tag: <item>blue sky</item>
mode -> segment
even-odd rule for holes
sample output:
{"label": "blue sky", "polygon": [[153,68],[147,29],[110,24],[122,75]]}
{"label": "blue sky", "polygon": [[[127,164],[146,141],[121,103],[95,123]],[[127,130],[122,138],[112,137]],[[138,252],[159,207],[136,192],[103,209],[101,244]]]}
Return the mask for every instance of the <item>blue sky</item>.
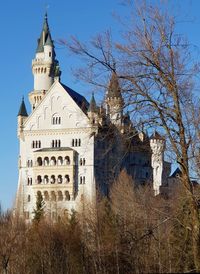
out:
{"label": "blue sky", "polygon": [[[48,5],[48,15],[51,32],[54,40],[63,39],[67,39],[73,34],[83,41],[88,41],[92,36],[109,28],[113,29],[116,36],[119,36],[118,25],[112,15],[115,12],[126,16],[127,10],[118,0],[51,0],[47,1],[39,0],[9,0],[1,2],[0,15],[0,35],[1,39],[0,46],[1,56],[0,77],[1,81],[0,90],[1,97],[0,104],[0,123],[1,127],[0,142],[0,168],[1,172],[0,181],[0,201],[4,209],[11,207],[14,199],[17,188],[18,173],[17,168],[18,155],[17,124],[17,114],[21,101],[22,95],[24,95],[26,104],[29,110],[29,103],[27,97],[28,93],[33,89],[33,79],[31,71],[31,61],[34,56],[38,38],[40,34],[41,30],[46,6]],[[200,46],[200,0],[173,0],[173,4],[178,12],[182,17],[179,28],[181,32],[187,35],[193,44]],[[62,73],[62,82],[73,88],[81,93],[83,91],[88,99],[91,95],[90,88],[76,80],[72,75],[71,68],[79,65],[77,59],[72,56],[61,46],[56,46],[56,50],[57,58],[60,62]]]}

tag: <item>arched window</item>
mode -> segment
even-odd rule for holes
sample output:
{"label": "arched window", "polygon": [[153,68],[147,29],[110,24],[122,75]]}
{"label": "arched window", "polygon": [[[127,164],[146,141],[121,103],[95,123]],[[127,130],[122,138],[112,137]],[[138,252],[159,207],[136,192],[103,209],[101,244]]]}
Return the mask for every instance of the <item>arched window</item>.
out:
{"label": "arched window", "polygon": [[38,147],[41,148],[41,141],[38,142]]}
{"label": "arched window", "polygon": [[72,147],[76,146],[75,145],[75,142],[73,138],[72,140]]}
{"label": "arched window", "polygon": [[48,184],[49,182],[49,180],[48,175],[45,175],[44,178],[44,184]]}
{"label": "arched window", "polygon": [[44,199],[45,201],[49,201],[49,196],[48,191],[44,191]]}
{"label": "arched window", "polygon": [[60,175],[58,175],[58,183],[61,184],[62,184],[62,176]]}
{"label": "arched window", "polygon": [[61,165],[63,165],[63,159],[60,155],[58,158],[58,163],[59,167]]}
{"label": "arched window", "polygon": [[42,159],[43,158],[39,157],[37,159],[37,164],[38,166],[42,166],[42,162],[43,164],[42,160]]}
{"label": "arched window", "polygon": [[55,175],[51,175],[51,179],[50,180],[51,184],[55,184],[56,179],[55,181]]}
{"label": "arched window", "polygon": [[83,184],[85,184],[85,176],[83,176]]}
{"label": "arched window", "polygon": [[69,175],[65,175],[65,183],[69,183],[70,181]]}
{"label": "arched window", "polygon": [[51,166],[55,166],[56,164],[56,159],[53,155],[53,157],[51,157],[51,162],[50,160]]}
{"label": "arched window", "polygon": [[86,160],[85,162],[85,158],[83,158],[83,166],[85,166]]}
{"label": "arched window", "polygon": [[37,177],[37,183],[40,184],[42,183],[42,178],[39,174]]}
{"label": "arched window", "polygon": [[83,164],[82,157],[80,160],[80,164],[82,167]]}
{"label": "arched window", "polygon": [[47,166],[49,165],[49,159],[50,158],[46,157],[44,159],[44,165]]}
{"label": "arched window", "polygon": [[30,185],[32,185],[32,178],[30,178]]}
{"label": "arched window", "polygon": [[65,200],[69,201],[70,200],[70,196],[69,191],[65,191]]}
{"label": "arched window", "polygon": [[76,148],[78,144],[78,140],[76,139],[75,139],[75,144]]}
{"label": "arched window", "polygon": [[58,201],[62,201],[63,199],[63,195],[61,191],[58,191]]}
{"label": "arched window", "polygon": [[55,147],[54,140],[52,140],[52,147],[54,148]]}
{"label": "arched window", "polygon": [[29,203],[31,200],[31,196],[29,194],[27,200]]}
{"label": "arched window", "polygon": [[81,146],[81,139],[79,139],[78,142],[78,146]]}
{"label": "arched window", "polygon": [[66,165],[70,165],[70,158],[71,157],[67,156],[65,158],[65,163]]}
{"label": "arched window", "polygon": [[58,147],[61,147],[61,142],[62,141],[58,140]]}
{"label": "arched window", "polygon": [[56,201],[56,195],[54,191],[51,191],[51,199],[52,201]]}
{"label": "arched window", "polygon": [[81,175],[80,180],[80,184],[84,183],[83,182],[83,179]]}
{"label": "arched window", "polygon": [[57,115],[59,114],[55,113],[52,117],[52,123],[53,125],[57,125],[61,124],[61,117]]}

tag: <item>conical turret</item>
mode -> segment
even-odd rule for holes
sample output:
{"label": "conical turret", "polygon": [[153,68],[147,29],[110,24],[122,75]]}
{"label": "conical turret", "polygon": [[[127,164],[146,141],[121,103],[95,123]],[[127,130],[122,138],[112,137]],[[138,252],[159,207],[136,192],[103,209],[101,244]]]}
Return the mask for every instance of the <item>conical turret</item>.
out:
{"label": "conical turret", "polygon": [[24,100],[24,96],[22,99],[22,100],[19,110],[17,117],[18,115],[18,137],[22,136],[23,131],[24,123],[28,116],[28,115],[25,104]]}
{"label": "conical turret", "polygon": [[55,58],[55,53],[53,40],[52,40],[48,22],[47,14],[45,14],[44,22],[43,25],[40,37],[38,41],[35,58],[32,62],[32,70],[34,78],[34,89],[29,95],[29,99],[33,110],[40,102],[55,80],[60,80],[61,70],[60,72],[59,62]]}
{"label": "conical turret", "polygon": [[121,93],[121,91],[118,79],[116,72],[112,72],[111,78],[109,83],[107,92],[106,97],[106,106],[107,114],[112,123],[120,126],[122,123],[123,110],[124,102]]}

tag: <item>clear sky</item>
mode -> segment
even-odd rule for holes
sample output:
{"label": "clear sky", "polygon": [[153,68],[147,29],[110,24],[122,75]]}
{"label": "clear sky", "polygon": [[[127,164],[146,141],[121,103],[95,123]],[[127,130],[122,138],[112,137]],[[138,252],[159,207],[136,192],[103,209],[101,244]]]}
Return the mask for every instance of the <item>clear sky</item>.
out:
{"label": "clear sky", "polygon": [[[4,209],[8,208],[12,206],[17,188],[18,174],[17,168],[18,158],[17,119],[17,115],[23,94],[29,111],[28,93],[33,89],[33,79],[31,71],[31,61],[34,56],[38,38],[40,34],[44,18],[45,8],[48,4],[48,13],[49,23],[53,39],[57,41],[60,39],[67,39],[73,34],[83,41],[88,41],[92,36],[109,28],[114,29],[115,35],[119,35],[116,21],[112,15],[114,12],[126,15],[127,9],[117,0],[17,0],[1,1],[0,14],[0,48],[1,54],[0,77],[0,92],[1,96],[0,105],[0,123],[1,127],[0,138],[0,201]],[[180,30],[187,35],[192,42],[199,47],[200,45],[200,0],[173,0],[173,4],[177,10],[181,9],[182,19],[180,26]],[[63,47],[57,45],[56,50],[57,58],[60,62],[62,73],[62,82],[81,93],[84,93],[88,100],[91,95],[90,88],[77,81],[72,75],[71,68],[78,65],[77,59],[73,58]]]}

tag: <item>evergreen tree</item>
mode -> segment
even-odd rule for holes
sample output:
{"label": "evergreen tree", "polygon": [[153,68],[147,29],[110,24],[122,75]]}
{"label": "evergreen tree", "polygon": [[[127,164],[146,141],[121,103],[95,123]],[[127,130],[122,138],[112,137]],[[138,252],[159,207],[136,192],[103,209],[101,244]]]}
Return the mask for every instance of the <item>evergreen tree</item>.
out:
{"label": "evergreen tree", "polygon": [[45,201],[44,203],[43,197],[41,193],[42,192],[38,192],[37,194],[36,209],[35,208],[33,212],[34,214],[34,219],[33,217],[34,222],[36,221],[37,223],[40,222],[41,218],[42,219],[44,215],[44,207]]}

